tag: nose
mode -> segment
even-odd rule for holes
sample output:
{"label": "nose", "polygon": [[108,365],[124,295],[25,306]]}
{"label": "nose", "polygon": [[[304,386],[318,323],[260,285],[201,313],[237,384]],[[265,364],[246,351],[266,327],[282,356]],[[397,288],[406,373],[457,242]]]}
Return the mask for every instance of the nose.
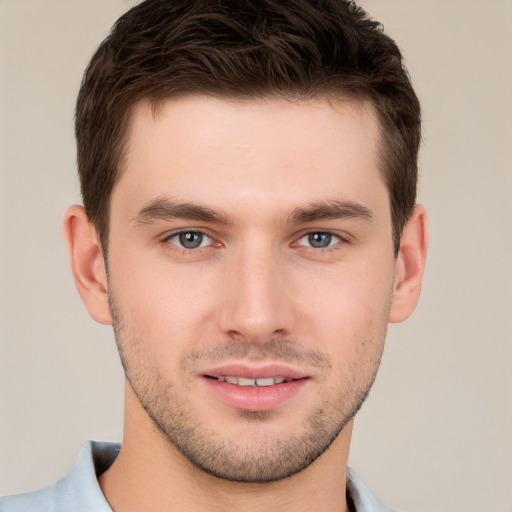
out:
{"label": "nose", "polygon": [[285,261],[277,254],[270,249],[249,250],[242,251],[227,264],[218,320],[220,329],[230,338],[244,341],[255,344],[264,342],[274,337],[287,337],[291,335],[294,323],[293,288],[289,279]]}

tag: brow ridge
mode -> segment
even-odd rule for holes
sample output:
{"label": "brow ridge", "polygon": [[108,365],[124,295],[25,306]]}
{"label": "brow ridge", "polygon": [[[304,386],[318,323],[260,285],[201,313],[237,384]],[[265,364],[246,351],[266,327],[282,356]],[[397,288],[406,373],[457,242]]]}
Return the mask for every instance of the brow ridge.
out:
{"label": "brow ridge", "polygon": [[348,201],[330,200],[328,201],[317,202],[308,206],[295,208],[290,214],[290,220],[294,223],[300,224],[301,223],[313,222],[319,220],[333,220],[345,218],[356,219],[360,219],[366,221],[373,221],[373,214],[370,209],[354,201]]}
{"label": "brow ridge", "polygon": [[166,198],[157,198],[146,204],[135,216],[132,221],[138,224],[147,224],[159,220],[182,219],[224,224],[229,224],[228,217],[224,212],[215,211],[208,207],[197,204],[176,202]]}
{"label": "brow ridge", "polygon": [[[158,220],[183,219],[222,224],[229,224],[229,216],[224,213],[199,204],[175,202],[167,198],[156,198],[145,205],[135,216],[132,221],[138,224],[148,224]],[[288,222],[296,224],[306,223],[321,220],[333,220],[345,218],[358,219],[370,221],[374,218],[370,209],[354,201],[329,200],[316,202],[306,206],[293,209],[288,216]]]}

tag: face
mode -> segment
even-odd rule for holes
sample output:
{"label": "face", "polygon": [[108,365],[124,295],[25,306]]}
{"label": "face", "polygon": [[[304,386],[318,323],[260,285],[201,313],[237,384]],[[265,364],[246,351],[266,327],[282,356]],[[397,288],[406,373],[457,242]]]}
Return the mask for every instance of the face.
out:
{"label": "face", "polygon": [[134,110],[123,173],[112,194],[109,248],[109,296],[117,342],[128,380],[140,404],[171,445],[202,470],[229,480],[260,482],[280,479],[306,468],[328,448],[365,399],[379,366],[389,313],[395,267],[388,193],[378,168],[376,115],[369,105],[351,102],[260,100],[242,102],[200,97],[192,97],[166,101],[155,116],[148,103],[140,103]]}

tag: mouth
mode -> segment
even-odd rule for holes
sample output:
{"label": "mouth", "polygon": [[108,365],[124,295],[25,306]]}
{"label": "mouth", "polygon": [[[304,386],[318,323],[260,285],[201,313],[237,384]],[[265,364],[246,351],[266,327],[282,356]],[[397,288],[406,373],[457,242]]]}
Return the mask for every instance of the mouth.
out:
{"label": "mouth", "polygon": [[294,380],[290,378],[279,376],[274,377],[254,378],[249,378],[236,376],[222,375],[215,377],[206,375],[207,379],[208,378],[214,379],[220,382],[226,382],[226,383],[244,387],[266,387],[284,383]]}
{"label": "mouth", "polygon": [[211,399],[219,399],[228,406],[238,409],[249,411],[266,411],[275,409],[285,404],[301,393],[304,388],[311,384],[311,377],[301,372],[285,366],[272,364],[262,367],[253,367],[240,364],[229,364],[213,370],[207,371],[202,374],[203,380],[210,395]]}

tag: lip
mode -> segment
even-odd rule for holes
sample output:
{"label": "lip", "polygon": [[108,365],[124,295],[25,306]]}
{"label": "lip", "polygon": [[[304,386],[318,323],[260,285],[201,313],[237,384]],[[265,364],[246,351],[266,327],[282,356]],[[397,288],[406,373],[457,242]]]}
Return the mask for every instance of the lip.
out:
{"label": "lip", "polygon": [[[251,366],[240,364],[230,364],[221,366],[201,372],[200,376],[209,392],[217,399],[229,406],[236,409],[255,412],[260,411],[269,411],[277,408],[297,396],[303,388],[311,382],[310,377],[302,372],[284,365],[276,364],[267,364],[263,366]],[[233,376],[254,379],[276,377],[283,377],[288,381],[281,383],[263,387],[246,387],[217,380],[218,376]]]}
{"label": "lip", "polygon": [[252,379],[276,377],[278,376],[293,380],[297,380],[309,377],[306,374],[288,366],[280,364],[266,364],[262,366],[252,366],[241,364],[229,364],[202,371],[202,375],[216,378],[220,376],[234,376]]}

